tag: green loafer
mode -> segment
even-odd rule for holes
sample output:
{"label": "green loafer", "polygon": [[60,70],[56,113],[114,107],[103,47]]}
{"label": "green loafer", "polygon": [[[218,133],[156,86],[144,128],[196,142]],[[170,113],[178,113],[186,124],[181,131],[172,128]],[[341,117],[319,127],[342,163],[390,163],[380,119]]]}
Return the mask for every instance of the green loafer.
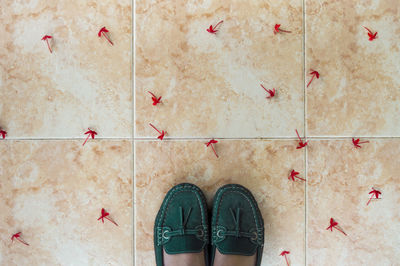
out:
{"label": "green loafer", "polygon": [[261,261],[264,243],[264,222],[256,201],[250,191],[241,185],[233,184],[222,186],[217,192],[214,198],[212,214],[211,228],[212,232],[211,245],[211,264],[213,266],[216,249],[222,254],[229,255],[238,255],[251,256],[256,254],[256,266],[261,265]]}
{"label": "green loafer", "polygon": [[166,195],[156,218],[154,228],[154,242],[156,261],[156,266],[163,266],[163,249],[167,254],[198,253],[204,250],[206,266],[208,264],[209,258],[207,245],[209,241],[208,213],[205,197],[201,190],[195,185],[186,183],[182,183],[173,187]]}

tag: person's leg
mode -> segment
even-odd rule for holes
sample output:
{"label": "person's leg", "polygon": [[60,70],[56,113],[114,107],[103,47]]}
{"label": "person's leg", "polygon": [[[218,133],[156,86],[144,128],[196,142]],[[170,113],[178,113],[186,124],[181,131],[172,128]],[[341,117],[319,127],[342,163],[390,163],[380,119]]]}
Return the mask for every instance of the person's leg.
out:
{"label": "person's leg", "polygon": [[175,186],[168,192],[162,204],[155,220],[154,229],[154,243],[156,266],[206,266],[208,263],[208,250],[207,246],[209,239],[208,210],[204,195],[198,187],[192,184],[184,183]]}
{"label": "person's leg", "polygon": [[189,253],[175,254],[173,255],[167,254],[164,249],[164,265],[167,266],[205,266],[204,252],[203,251],[199,253]]}
{"label": "person's leg", "polygon": [[229,184],[218,189],[214,198],[211,226],[212,235],[211,266],[259,266],[261,263],[261,257],[263,252],[264,236],[264,225],[262,216],[255,199],[250,191],[241,185],[233,184]]}
{"label": "person's leg", "polygon": [[214,263],[213,266],[255,266],[256,260],[256,254],[255,254],[251,256],[231,255],[225,255],[220,253],[217,248],[215,255]]}

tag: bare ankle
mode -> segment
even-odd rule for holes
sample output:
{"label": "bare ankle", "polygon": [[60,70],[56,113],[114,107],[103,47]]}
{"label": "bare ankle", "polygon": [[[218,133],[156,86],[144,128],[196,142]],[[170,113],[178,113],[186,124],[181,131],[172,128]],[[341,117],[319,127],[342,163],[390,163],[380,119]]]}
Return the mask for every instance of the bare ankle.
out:
{"label": "bare ankle", "polygon": [[163,255],[164,259],[164,266],[205,266],[204,256],[204,252],[203,251],[199,253],[187,253],[175,254],[171,255],[166,253],[164,249]]}
{"label": "bare ankle", "polygon": [[256,262],[256,254],[252,255],[252,256],[232,255],[226,255],[222,254],[216,249],[215,257],[213,266],[254,266]]}

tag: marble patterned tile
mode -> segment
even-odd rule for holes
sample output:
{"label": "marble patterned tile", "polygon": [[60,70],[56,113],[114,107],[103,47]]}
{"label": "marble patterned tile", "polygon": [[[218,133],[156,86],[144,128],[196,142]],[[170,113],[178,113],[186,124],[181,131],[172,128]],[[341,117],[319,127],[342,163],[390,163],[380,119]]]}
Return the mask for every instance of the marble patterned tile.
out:
{"label": "marble patterned tile", "polygon": [[172,186],[184,182],[189,182],[197,185],[204,191],[210,207],[215,191],[222,185],[232,183],[238,183],[250,189],[258,203],[265,221],[265,245],[262,265],[284,265],[284,258],[278,255],[285,249],[290,251],[291,265],[304,265],[305,257],[305,210],[304,206],[305,186],[302,182],[291,182],[287,178],[291,169],[296,169],[304,178],[304,152],[296,149],[296,141],[228,140],[222,141],[216,144],[216,149],[220,157],[216,158],[211,149],[205,147],[204,141],[135,141],[135,217],[136,265],[154,265],[153,234],[154,219],[166,193]]}
{"label": "marble patterned tile", "polygon": [[[400,166],[395,159],[400,157],[400,141],[396,139],[388,139],[384,140],[373,140],[359,149],[354,148],[351,140],[313,140],[308,147],[307,225],[307,265],[372,265],[398,265],[400,258],[400,215],[399,211],[400,197],[400,189],[399,178]],[[348,236],[345,236],[337,230],[330,231],[326,230],[331,217],[335,219]],[[372,187],[381,191],[381,200],[373,200],[367,205]]]}
{"label": "marble patterned tile", "polygon": [[[0,187],[0,232],[2,236],[0,243],[0,265],[132,265],[133,263],[132,185],[132,143],[128,141],[102,141],[90,142],[82,148],[81,141],[0,141],[0,174],[1,178]],[[104,224],[97,220],[103,207],[109,212],[111,217],[118,223],[118,227],[106,221]],[[18,242],[11,243],[11,234],[22,231],[22,236],[31,246],[25,246]]]}
{"label": "marble patterned tile", "polygon": [[[399,22],[400,12],[398,1],[392,0],[378,0],[356,1],[306,0],[306,70],[314,69],[320,72],[320,79],[314,81],[307,90],[307,123],[309,136],[400,136],[400,107],[398,103],[400,99],[400,76],[399,72],[400,46],[398,39],[400,32],[400,26]],[[377,39],[370,41],[366,31],[363,26],[369,28],[373,33],[377,32]],[[306,82],[311,79],[308,74]]]}
{"label": "marble patterned tile", "polygon": [[[302,0],[293,0],[282,2],[269,0],[245,1],[216,1],[180,0],[178,1],[136,1],[136,47],[135,56],[136,72],[135,113],[136,137],[153,137],[156,132],[147,124],[150,122],[164,130],[172,137],[258,137],[295,136],[294,128],[303,129],[304,117],[303,89]],[[217,23],[223,20],[218,32],[214,35],[206,31],[209,26]],[[283,28],[293,32],[274,35],[273,30],[277,22]],[[261,84],[268,89],[276,88],[277,92],[274,98],[266,99],[267,93],[262,89]],[[161,98],[162,103],[154,107],[148,90]]]}
{"label": "marble patterned tile", "polygon": [[[132,117],[131,67],[132,12],[130,0],[104,1],[44,1],[3,0],[0,12],[0,22],[3,26],[0,30],[0,99],[0,127],[5,128],[9,138],[59,138],[81,136],[88,127],[93,127],[102,137],[131,137]],[[111,46],[105,39],[96,36],[102,26],[107,27],[115,46]],[[49,52],[45,42],[41,40],[44,35],[54,36],[51,42],[53,53]]]}

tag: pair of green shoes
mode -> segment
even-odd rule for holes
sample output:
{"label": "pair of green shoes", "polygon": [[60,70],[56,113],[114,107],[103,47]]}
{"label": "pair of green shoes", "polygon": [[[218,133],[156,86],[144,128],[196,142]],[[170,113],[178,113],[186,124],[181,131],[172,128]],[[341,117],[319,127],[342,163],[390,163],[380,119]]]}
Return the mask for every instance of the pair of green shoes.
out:
{"label": "pair of green shoes", "polygon": [[216,248],[221,254],[251,256],[256,254],[256,266],[260,266],[264,242],[264,226],[263,219],[257,204],[251,192],[243,186],[235,184],[225,185],[218,190],[214,198],[210,230],[208,216],[208,210],[204,194],[198,187],[192,184],[184,183],[172,188],[167,194],[156,217],[154,228],[154,241],[156,261],[156,266],[163,266],[163,249],[167,254],[198,253],[204,251],[206,265],[213,265]]}

